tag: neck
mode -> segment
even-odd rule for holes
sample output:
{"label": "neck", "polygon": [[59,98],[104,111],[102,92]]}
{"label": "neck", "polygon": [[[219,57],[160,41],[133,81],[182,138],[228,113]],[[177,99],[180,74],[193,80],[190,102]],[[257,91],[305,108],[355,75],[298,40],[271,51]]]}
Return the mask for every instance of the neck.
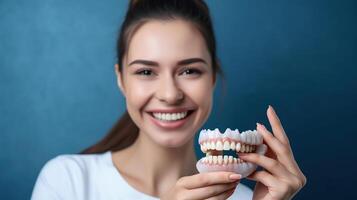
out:
{"label": "neck", "polygon": [[127,154],[131,156],[130,163],[138,177],[146,177],[142,179],[144,183],[148,187],[151,194],[155,196],[159,196],[170,188],[181,177],[191,175],[197,173],[196,166],[197,161],[194,150],[194,140],[193,138],[183,146],[175,148],[169,148],[158,145],[147,136],[147,134],[140,132],[138,137],[134,144],[129,147]]}

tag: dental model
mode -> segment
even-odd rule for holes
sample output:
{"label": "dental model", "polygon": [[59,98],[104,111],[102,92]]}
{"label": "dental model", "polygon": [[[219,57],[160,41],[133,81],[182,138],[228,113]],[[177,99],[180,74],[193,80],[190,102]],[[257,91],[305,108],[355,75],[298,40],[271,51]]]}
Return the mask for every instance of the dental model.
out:
{"label": "dental model", "polygon": [[242,175],[242,178],[246,177],[257,169],[257,165],[253,163],[243,161],[242,159],[238,158],[232,156],[224,155],[224,151],[229,151],[234,150],[236,155],[240,152],[245,153],[249,153],[253,152],[261,155],[265,154],[267,150],[267,146],[263,142],[263,138],[261,134],[255,130],[252,131],[250,130],[239,133],[238,129],[232,130],[228,128],[226,130],[223,134],[217,129],[211,130],[202,129],[199,136],[199,142],[202,152],[206,153],[206,156],[202,158],[197,162],[196,166],[197,170],[201,173],[205,172],[222,171],[234,172]]}

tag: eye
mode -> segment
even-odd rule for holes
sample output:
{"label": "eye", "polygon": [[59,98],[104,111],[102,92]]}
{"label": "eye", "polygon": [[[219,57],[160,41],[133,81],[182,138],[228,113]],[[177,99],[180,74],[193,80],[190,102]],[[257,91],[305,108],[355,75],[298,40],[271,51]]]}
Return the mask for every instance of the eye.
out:
{"label": "eye", "polygon": [[135,73],[135,74],[139,75],[148,76],[152,75],[153,72],[149,69],[142,69],[144,70],[140,70]]}
{"label": "eye", "polygon": [[185,69],[182,73],[182,74],[187,75],[188,75],[194,74],[199,75],[203,73],[199,70],[194,68],[189,68]]}

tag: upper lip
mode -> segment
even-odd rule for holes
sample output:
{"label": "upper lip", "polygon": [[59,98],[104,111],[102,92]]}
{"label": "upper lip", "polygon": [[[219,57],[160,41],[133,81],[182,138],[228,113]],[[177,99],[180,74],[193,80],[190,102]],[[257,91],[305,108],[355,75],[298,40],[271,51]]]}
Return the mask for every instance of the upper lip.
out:
{"label": "upper lip", "polygon": [[186,108],[173,108],[171,109],[152,109],[147,111],[147,112],[158,113],[178,113],[187,111],[192,110],[194,109]]}

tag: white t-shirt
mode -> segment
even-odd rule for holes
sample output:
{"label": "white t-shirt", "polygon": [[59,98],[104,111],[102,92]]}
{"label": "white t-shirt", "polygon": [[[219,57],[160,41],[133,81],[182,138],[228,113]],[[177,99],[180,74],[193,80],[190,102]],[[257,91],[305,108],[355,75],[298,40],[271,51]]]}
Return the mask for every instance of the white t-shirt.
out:
{"label": "white t-shirt", "polygon": [[[35,184],[31,199],[34,200],[126,200],[159,200],[157,198],[141,192],[129,185],[121,175],[112,162],[111,152],[109,151],[101,154],[94,154],[80,155],[76,154],[70,155],[60,155],[48,161],[42,169]],[[243,184],[239,184],[234,193],[229,199],[239,199],[241,200],[252,199],[252,190]]]}

